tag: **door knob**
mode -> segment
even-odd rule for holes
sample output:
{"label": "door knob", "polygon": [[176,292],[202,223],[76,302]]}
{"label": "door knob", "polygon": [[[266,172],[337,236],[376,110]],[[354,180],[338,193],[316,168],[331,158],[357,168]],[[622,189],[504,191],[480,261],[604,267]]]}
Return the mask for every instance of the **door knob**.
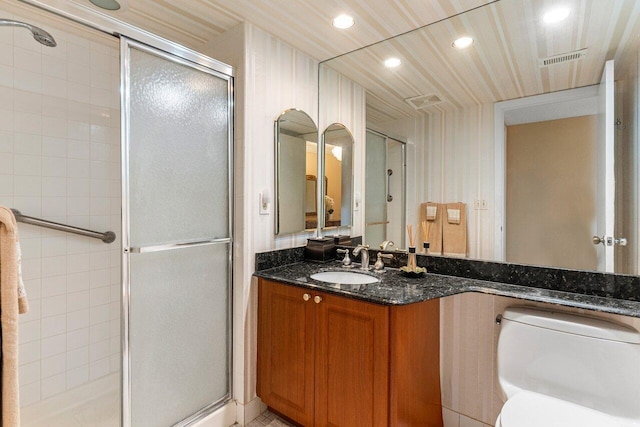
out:
{"label": "door knob", "polygon": [[314,298],[314,302],[317,304],[321,302],[322,301],[322,297],[320,296],[315,296]]}
{"label": "door knob", "polygon": [[593,236],[592,240],[594,245],[602,244],[606,246],[611,246],[615,245],[626,246],[628,242],[626,238],[622,237],[617,239],[615,239],[611,237],[605,237]]}
{"label": "door knob", "polygon": [[605,246],[613,246],[614,242],[614,240],[612,237],[608,236],[598,237],[600,236],[593,236],[592,240],[594,245],[602,244]]}
{"label": "door knob", "polygon": [[306,292],[303,296],[303,300],[305,301],[309,301],[311,299],[311,295],[307,293]]}

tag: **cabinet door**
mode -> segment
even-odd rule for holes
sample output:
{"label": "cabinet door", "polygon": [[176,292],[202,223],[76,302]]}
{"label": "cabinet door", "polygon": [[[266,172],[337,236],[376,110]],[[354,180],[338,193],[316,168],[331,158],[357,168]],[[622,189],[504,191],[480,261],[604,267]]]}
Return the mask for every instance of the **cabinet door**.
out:
{"label": "cabinet door", "polygon": [[313,296],[320,296],[323,300],[315,304],[316,313],[316,426],[346,426],[350,427],[365,426],[388,426],[388,380],[389,324],[387,307],[335,296],[314,292]]}
{"label": "cabinet door", "polygon": [[311,293],[303,289],[280,284],[260,279],[259,289],[258,378],[258,395],[264,403],[278,412],[305,426],[313,426],[314,404],[314,336],[314,322],[313,318],[314,306],[312,299],[305,301],[304,295]]}

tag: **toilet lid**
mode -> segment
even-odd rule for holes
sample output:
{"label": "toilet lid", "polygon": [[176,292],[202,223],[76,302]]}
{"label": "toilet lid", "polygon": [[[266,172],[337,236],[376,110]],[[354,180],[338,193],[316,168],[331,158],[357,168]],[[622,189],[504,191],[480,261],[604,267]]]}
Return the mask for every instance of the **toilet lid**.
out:
{"label": "toilet lid", "polygon": [[572,403],[533,392],[521,392],[508,400],[503,407],[500,416],[502,427],[624,427],[618,420],[601,412]]}

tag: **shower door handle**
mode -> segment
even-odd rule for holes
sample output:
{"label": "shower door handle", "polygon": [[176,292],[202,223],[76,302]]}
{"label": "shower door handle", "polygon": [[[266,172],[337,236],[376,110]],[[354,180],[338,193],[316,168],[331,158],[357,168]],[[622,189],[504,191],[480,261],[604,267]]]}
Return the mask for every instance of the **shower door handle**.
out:
{"label": "shower door handle", "polygon": [[390,178],[393,173],[393,171],[392,169],[388,169],[387,172],[387,199],[386,197],[387,202],[389,202],[393,201],[393,197],[390,193]]}

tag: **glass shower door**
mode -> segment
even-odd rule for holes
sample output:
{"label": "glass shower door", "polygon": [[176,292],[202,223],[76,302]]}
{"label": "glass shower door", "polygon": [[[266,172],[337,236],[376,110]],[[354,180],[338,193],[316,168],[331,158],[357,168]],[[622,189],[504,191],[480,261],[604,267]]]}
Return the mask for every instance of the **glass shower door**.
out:
{"label": "glass shower door", "polygon": [[124,301],[123,426],[163,426],[188,424],[230,398],[231,296],[231,108],[232,77],[123,38],[122,50],[124,82],[123,121],[125,128],[123,201]]}
{"label": "glass shower door", "polygon": [[384,241],[389,240],[394,242],[396,248],[403,248],[405,240],[406,194],[406,163],[405,144],[401,142],[374,131],[367,130],[366,135],[365,196],[365,242],[372,247],[376,247]]}

